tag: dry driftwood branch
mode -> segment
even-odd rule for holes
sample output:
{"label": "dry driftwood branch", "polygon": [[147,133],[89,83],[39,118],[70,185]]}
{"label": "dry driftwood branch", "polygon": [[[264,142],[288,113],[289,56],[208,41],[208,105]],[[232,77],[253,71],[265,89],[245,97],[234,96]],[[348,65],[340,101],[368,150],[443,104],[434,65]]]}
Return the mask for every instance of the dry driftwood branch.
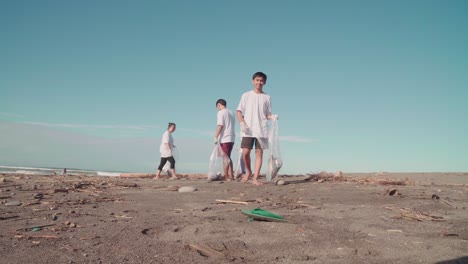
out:
{"label": "dry driftwood branch", "polygon": [[199,244],[192,243],[188,245],[190,246],[189,247],[196,250],[201,254],[204,256],[218,258],[224,257],[224,254],[207,246]]}
{"label": "dry driftwood branch", "polygon": [[38,238],[53,239],[57,239],[60,237],[53,235],[40,235],[36,236],[27,236],[30,238]]}
{"label": "dry driftwood branch", "polygon": [[240,204],[246,205],[250,204],[248,202],[240,201],[228,200],[224,200],[216,199],[215,201],[218,203],[225,203]]}

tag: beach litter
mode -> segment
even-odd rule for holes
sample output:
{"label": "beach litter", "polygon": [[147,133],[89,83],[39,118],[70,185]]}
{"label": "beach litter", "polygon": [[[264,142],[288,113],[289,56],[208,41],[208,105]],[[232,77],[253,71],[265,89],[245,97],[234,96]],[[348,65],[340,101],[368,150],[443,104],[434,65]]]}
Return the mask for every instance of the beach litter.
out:
{"label": "beach litter", "polygon": [[16,229],[16,231],[38,231],[38,229],[40,230],[45,227],[48,227],[56,225],[54,224],[49,224],[45,225],[42,225],[38,226],[28,227],[24,228]]}
{"label": "beach litter", "polygon": [[281,216],[260,208],[256,208],[252,210],[241,210],[242,213],[248,216],[248,222],[250,222],[254,220],[267,221],[283,222],[287,222],[288,221]]}

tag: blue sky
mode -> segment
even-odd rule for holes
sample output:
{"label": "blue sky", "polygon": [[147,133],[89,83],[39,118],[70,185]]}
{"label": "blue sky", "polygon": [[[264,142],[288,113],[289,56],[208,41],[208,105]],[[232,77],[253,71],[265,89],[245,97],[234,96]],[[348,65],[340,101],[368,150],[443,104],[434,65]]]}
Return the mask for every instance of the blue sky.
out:
{"label": "blue sky", "polygon": [[159,141],[169,121],[179,125],[174,135],[178,151],[178,172],[206,172],[216,124],[216,99],[227,99],[228,108],[235,109],[243,92],[252,89],[251,76],[255,71],[264,71],[269,77],[264,90],[272,96],[273,113],[279,114],[283,173],[307,173],[321,170],[362,172],[383,171],[468,171],[468,22],[466,1],[182,1],[0,1],[0,8],[0,165],[72,167],[86,169],[148,172],[155,171],[159,158]]}

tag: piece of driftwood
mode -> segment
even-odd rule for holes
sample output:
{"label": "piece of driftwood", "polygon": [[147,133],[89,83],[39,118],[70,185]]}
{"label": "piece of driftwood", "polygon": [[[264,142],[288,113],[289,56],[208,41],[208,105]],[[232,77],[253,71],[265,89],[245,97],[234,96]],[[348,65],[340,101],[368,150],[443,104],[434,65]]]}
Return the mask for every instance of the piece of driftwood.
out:
{"label": "piece of driftwood", "polygon": [[120,176],[122,178],[151,178],[155,177],[155,174],[141,173],[121,173]]}
{"label": "piece of driftwood", "polygon": [[13,184],[11,185],[0,185],[0,188],[6,188],[10,187],[21,186],[21,184]]}
{"label": "piece of driftwood", "polygon": [[15,215],[13,216],[0,216],[0,220],[5,220],[17,218],[20,216]]}
{"label": "piece of driftwood", "polygon": [[225,203],[240,204],[246,205],[250,204],[248,202],[240,201],[228,200],[224,200],[216,199],[215,201],[218,203]]}
{"label": "piece of driftwood", "polygon": [[450,203],[446,200],[443,200],[441,201],[448,205],[454,208],[458,208],[456,206]]}
{"label": "piece of driftwood", "polygon": [[189,243],[189,247],[196,250],[202,255],[207,257],[220,258],[224,257],[224,254],[207,246],[199,244],[191,243],[190,245]]}
{"label": "piece of driftwood", "polygon": [[40,235],[36,236],[27,236],[30,238],[38,238],[53,239],[57,239],[60,237],[53,235]]}

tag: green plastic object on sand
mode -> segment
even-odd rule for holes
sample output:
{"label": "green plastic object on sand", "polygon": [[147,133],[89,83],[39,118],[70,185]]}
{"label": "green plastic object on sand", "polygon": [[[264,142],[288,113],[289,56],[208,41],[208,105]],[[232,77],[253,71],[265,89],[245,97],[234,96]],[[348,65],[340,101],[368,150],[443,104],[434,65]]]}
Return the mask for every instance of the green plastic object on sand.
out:
{"label": "green plastic object on sand", "polygon": [[281,216],[260,208],[256,208],[252,210],[241,210],[241,212],[249,217],[248,221],[254,220],[273,221],[282,222],[286,222],[288,221]]}

